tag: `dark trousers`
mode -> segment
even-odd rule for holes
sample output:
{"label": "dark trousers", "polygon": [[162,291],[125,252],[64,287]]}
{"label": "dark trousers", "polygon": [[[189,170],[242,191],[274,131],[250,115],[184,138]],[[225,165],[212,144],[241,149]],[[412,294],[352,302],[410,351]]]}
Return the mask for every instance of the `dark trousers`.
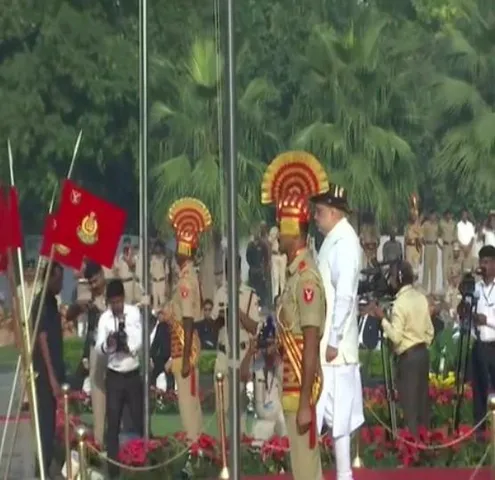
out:
{"label": "dark trousers", "polygon": [[487,410],[487,399],[490,388],[495,387],[495,342],[486,342],[476,341],[473,345],[471,357],[472,365],[473,410],[474,423],[477,424],[485,417]]}
{"label": "dark trousers", "polygon": [[267,299],[267,284],[264,277],[263,271],[261,269],[253,269],[251,267],[248,273],[249,286],[254,289],[259,298],[260,305],[265,306]]}
{"label": "dark trousers", "polygon": [[36,383],[36,392],[40,432],[42,447],[44,470],[47,475],[53,459],[56,433],[56,400],[53,394],[48,380],[38,376]]}
{"label": "dark trousers", "polygon": [[[118,372],[108,369],[106,376],[106,413],[107,425],[106,438],[107,454],[110,459],[117,460],[119,449],[119,439],[120,427],[125,407],[129,409],[132,425],[132,431],[141,436],[143,435],[143,385],[139,370],[135,370],[131,372],[123,373]],[[111,478],[118,478],[119,474],[119,468],[109,462],[108,469],[108,473]]]}
{"label": "dark trousers", "polygon": [[399,398],[399,402],[403,411],[405,426],[412,433],[416,435],[420,426],[429,427],[429,353],[425,344],[419,344],[412,347],[398,357],[397,362],[397,387]]}

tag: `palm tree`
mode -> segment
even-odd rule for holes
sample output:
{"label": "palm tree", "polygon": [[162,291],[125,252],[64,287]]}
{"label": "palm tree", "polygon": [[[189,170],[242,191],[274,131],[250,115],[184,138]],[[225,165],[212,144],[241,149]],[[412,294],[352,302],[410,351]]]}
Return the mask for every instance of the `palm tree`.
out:
{"label": "palm tree", "polygon": [[316,26],[311,34],[301,64],[306,77],[301,101],[293,114],[302,128],[294,134],[293,142],[295,147],[310,150],[325,163],[330,171],[330,180],[342,184],[348,189],[353,206],[373,210],[379,219],[385,220],[394,216],[398,204],[405,206],[408,197],[415,185],[414,156],[411,146],[400,132],[406,130],[410,124],[418,121],[408,91],[411,81],[407,71],[400,71],[387,56],[386,34],[393,28],[392,22],[383,14],[379,14],[370,7],[363,5],[362,9],[347,31],[341,33],[328,24]]}
{"label": "palm tree", "polygon": [[436,36],[434,61],[438,70],[431,83],[433,98],[430,119],[432,128],[439,140],[438,150],[435,159],[435,172],[449,184],[451,192],[467,194],[475,190],[478,197],[480,194],[491,197],[493,193],[493,179],[495,175],[495,91],[493,87],[493,79],[495,75],[495,8],[489,2],[485,4],[481,1],[472,4],[468,22],[463,18],[441,30]]}
{"label": "palm tree", "polygon": [[[216,231],[222,234],[225,220],[225,172],[222,152],[223,138],[226,130],[222,112],[222,102],[224,90],[222,78],[223,64],[222,58],[217,54],[217,44],[211,37],[193,40],[188,58],[174,64],[160,58],[155,64],[160,82],[159,97],[151,107],[151,123],[154,133],[160,135],[160,160],[152,172],[155,185],[154,206],[154,215],[158,228],[162,227],[167,209],[174,200],[183,196],[194,196],[205,202],[212,212]],[[265,168],[264,160],[278,151],[278,140],[270,129],[268,107],[279,98],[276,89],[262,78],[254,78],[242,89],[238,89],[238,147],[237,170],[239,190],[238,195],[238,216],[241,233],[246,233],[252,223],[262,217],[259,196],[261,178]],[[244,47],[238,54],[238,66],[242,66],[243,56],[249,53]]]}

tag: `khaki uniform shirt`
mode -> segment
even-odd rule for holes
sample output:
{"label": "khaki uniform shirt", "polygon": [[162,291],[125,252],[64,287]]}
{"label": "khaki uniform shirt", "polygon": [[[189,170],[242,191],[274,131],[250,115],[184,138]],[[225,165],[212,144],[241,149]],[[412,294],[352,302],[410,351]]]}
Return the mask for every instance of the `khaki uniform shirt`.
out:
{"label": "khaki uniform shirt", "polygon": [[130,268],[127,262],[125,261],[123,256],[121,255],[118,260],[116,264],[116,268],[118,276],[123,282],[129,281],[134,278],[134,274],[133,272]]}
{"label": "khaki uniform shirt", "polygon": [[[260,324],[259,299],[254,290],[242,283],[239,290],[239,306],[240,310],[251,318],[255,322]],[[226,325],[219,330],[218,339],[219,348],[215,365],[215,372],[221,372],[226,374],[228,370],[228,357],[230,349],[228,339],[228,333]],[[220,311],[226,309],[228,305],[228,296],[227,285],[223,284],[217,291],[214,297],[214,303],[212,311],[212,319],[218,319]],[[251,334],[244,329],[240,323],[239,338],[240,361],[242,361],[248,349]]]}
{"label": "khaki uniform shirt", "polygon": [[416,246],[412,244],[418,239],[422,240],[423,236],[423,230],[419,222],[414,222],[416,223],[408,223],[408,224],[405,231],[405,241],[407,246]]}
{"label": "khaki uniform shirt", "polygon": [[[320,332],[320,339],[323,335],[325,323],[326,309],[323,282],[315,262],[308,249],[303,249],[291,263],[288,268],[288,279],[280,300],[280,306],[279,318],[286,328],[296,335],[302,334],[305,327],[318,327]],[[319,355],[316,350],[315,355]]]}
{"label": "khaki uniform shirt", "polygon": [[437,243],[439,235],[439,226],[437,222],[433,222],[427,219],[422,226],[422,234],[424,241],[425,245],[433,245]]}
{"label": "khaki uniform shirt", "polygon": [[401,288],[398,293],[392,311],[392,316],[391,321],[385,318],[382,321],[383,330],[394,346],[395,353],[399,355],[415,345],[423,343],[429,346],[433,340],[434,330],[429,311],[429,303],[427,297],[422,293],[410,285]]}
{"label": "khaki uniform shirt", "polygon": [[456,227],[456,223],[452,220],[448,221],[444,219],[441,219],[439,225],[439,233],[442,240],[442,244],[447,245],[451,245],[455,242],[457,238]]}
{"label": "khaki uniform shirt", "polygon": [[168,275],[167,269],[168,268],[165,262],[165,255],[158,255],[152,254],[150,261],[150,274],[153,281],[164,281]]}
{"label": "khaki uniform shirt", "polygon": [[202,316],[201,307],[201,293],[199,280],[193,264],[191,261],[185,263],[180,271],[178,282],[172,297],[172,305],[174,314],[174,318],[182,323],[183,318],[191,318],[196,322],[200,321]]}

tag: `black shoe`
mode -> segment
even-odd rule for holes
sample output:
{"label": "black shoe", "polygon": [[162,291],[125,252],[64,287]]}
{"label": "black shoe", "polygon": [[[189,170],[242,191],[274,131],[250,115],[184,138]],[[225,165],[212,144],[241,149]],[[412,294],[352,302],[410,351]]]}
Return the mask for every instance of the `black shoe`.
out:
{"label": "black shoe", "polygon": [[21,412],[25,413],[30,411],[29,403],[28,402],[24,402],[22,403]]}

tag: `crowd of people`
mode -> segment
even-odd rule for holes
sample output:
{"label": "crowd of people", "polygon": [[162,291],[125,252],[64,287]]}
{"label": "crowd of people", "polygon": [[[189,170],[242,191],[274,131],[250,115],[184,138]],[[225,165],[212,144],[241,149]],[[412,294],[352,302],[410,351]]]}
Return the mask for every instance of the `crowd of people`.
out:
{"label": "crowd of people", "polygon": [[[241,429],[247,432],[245,392],[252,385],[256,418],[250,433],[261,442],[276,434],[290,436],[292,471],[295,479],[322,478],[320,454],[312,439],[326,429],[333,436],[338,480],[351,480],[350,434],[364,422],[359,349],[377,349],[388,341],[396,359],[396,384],[405,424],[413,434],[428,424],[430,408],[428,402],[429,347],[439,326],[432,319],[447,311],[451,323],[466,315],[456,289],[464,271],[477,273],[478,311],[474,319],[475,341],[471,360],[479,367],[472,378],[476,419],[483,417],[489,385],[494,385],[491,351],[495,342],[495,301],[492,297],[495,274],[494,213],[479,236],[464,212],[457,225],[448,211],[439,223],[433,213],[421,223],[417,210],[412,210],[403,245],[397,240],[395,228],[379,253],[380,238],[374,225],[365,222],[359,236],[348,219],[350,212],[344,188],[329,183],[316,158],[300,160],[306,169],[309,164],[319,185],[308,183],[291,155],[276,159],[264,178],[265,202],[277,204],[277,227],[261,224],[246,248],[249,286],[240,281],[238,318],[242,409]],[[91,393],[94,438],[113,460],[117,458],[120,431],[144,434],[142,368],[149,368],[152,386],[163,377],[164,388],[176,390],[182,427],[192,442],[204,428],[199,389],[198,357],[202,349],[216,351],[214,372],[226,375],[223,395],[227,411],[230,405],[228,379],[231,350],[228,339],[228,299],[225,281],[211,299],[202,297],[196,258],[200,235],[212,226],[211,214],[202,202],[184,198],[173,204],[168,216],[176,233],[176,248],[173,261],[159,242],[153,246],[149,269],[151,295],[145,295],[139,282],[139,257],[129,239],[124,239],[123,252],[109,269],[88,260],[77,274],[78,282],[72,303],[64,305],[59,302],[64,270],[57,263],[52,266],[33,360],[36,368],[38,404],[44,413],[40,420],[45,470],[53,471],[53,445],[55,422],[55,400],[66,377],[63,353],[63,336],[77,334],[85,339],[80,366],[73,379],[73,388],[86,388]],[[357,296],[362,267],[376,266],[379,260],[388,262],[390,287],[396,295],[391,311],[384,311],[378,304]],[[143,308],[151,308],[150,358],[142,364]],[[40,285],[34,285],[34,263],[25,264],[25,296],[36,295],[35,312],[41,299]],[[432,267],[440,250],[444,285],[442,302],[438,302]],[[317,250],[307,234],[313,219],[323,241]],[[274,169],[284,173],[296,183],[274,182]],[[472,259],[477,239],[485,244],[477,253],[479,263]],[[119,468],[108,465],[109,478],[119,477]],[[226,415],[217,397],[216,415]],[[235,259],[241,271],[241,257]]]}

